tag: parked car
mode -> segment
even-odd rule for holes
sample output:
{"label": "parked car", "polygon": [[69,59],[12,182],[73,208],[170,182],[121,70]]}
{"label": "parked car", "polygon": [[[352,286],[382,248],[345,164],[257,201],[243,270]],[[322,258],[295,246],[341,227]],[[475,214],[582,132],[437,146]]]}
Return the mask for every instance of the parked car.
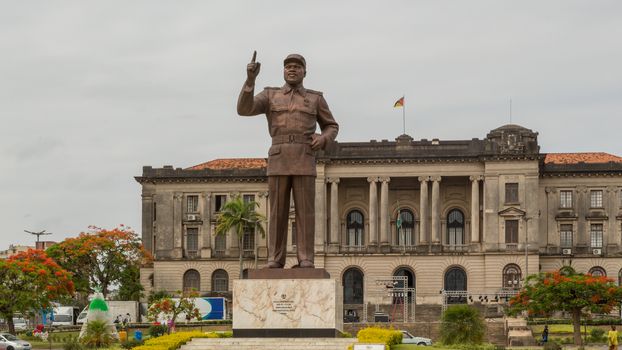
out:
{"label": "parked car", "polygon": [[432,340],[428,338],[421,337],[417,337],[413,335],[407,331],[403,330],[401,330],[403,338],[402,339],[402,344],[413,344],[427,346],[431,346],[432,344]]}
{"label": "parked car", "polygon": [[0,333],[0,349],[7,350],[31,350],[32,348],[30,343],[19,339],[15,336],[9,333]]}

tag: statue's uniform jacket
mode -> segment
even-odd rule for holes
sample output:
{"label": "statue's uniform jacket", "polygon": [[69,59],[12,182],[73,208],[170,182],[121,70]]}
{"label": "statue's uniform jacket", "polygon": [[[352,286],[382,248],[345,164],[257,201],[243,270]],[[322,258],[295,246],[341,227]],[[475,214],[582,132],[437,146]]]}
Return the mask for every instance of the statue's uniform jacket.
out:
{"label": "statue's uniform jacket", "polygon": [[315,178],[316,174],[315,155],[311,147],[311,141],[318,124],[326,141],[334,140],[338,132],[338,125],[335,121],[322,94],[300,86],[293,88],[287,84],[280,88],[266,88],[256,96],[253,96],[255,87],[244,84],[238,100],[238,115],[251,116],[265,113],[272,142],[269,152],[267,169],[270,207],[268,235],[268,264],[276,263],[281,267],[285,266],[290,198],[290,191],[294,193],[297,256],[299,263],[314,264],[315,207]]}
{"label": "statue's uniform jacket", "polygon": [[240,94],[238,102],[238,114],[245,116],[252,116],[265,113],[267,119],[269,132],[273,142],[269,151],[267,175],[316,175],[315,157],[310,145],[311,135],[315,133],[317,123],[323,134],[333,141],[336,137],[338,132],[338,127],[321,92],[300,87],[293,89],[287,85],[279,88],[267,87],[257,96],[253,96],[254,87],[244,86]]}

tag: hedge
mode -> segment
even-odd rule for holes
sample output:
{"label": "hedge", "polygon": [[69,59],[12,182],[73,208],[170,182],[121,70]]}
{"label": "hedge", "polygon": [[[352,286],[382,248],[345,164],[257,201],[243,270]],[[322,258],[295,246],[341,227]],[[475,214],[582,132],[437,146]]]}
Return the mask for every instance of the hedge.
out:
{"label": "hedge", "polygon": [[133,348],[133,350],[174,350],[179,348],[193,338],[218,338],[231,337],[231,332],[218,333],[212,332],[206,333],[198,331],[194,331],[192,332],[180,332],[149,339],[145,341],[143,345]]}
{"label": "hedge", "polygon": [[[360,343],[381,343],[385,344],[385,348],[388,350],[392,344],[393,345],[401,344],[402,340],[402,333],[398,330],[382,328],[374,327],[369,327],[360,330],[357,334],[357,338]],[[351,349],[354,347],[351,346],[347,349]]]}

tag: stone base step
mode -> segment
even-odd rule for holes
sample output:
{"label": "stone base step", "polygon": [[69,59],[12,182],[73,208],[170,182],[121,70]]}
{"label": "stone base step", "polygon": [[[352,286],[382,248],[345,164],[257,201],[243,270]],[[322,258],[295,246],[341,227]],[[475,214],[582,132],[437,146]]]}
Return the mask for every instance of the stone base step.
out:
{"label": "stone base step", "polygon": [[225,349],[248,350],[342,350],[346,350],[348,346],[357,342],[357,338],[195,338],[181,347],[181,350],[208,350]]}

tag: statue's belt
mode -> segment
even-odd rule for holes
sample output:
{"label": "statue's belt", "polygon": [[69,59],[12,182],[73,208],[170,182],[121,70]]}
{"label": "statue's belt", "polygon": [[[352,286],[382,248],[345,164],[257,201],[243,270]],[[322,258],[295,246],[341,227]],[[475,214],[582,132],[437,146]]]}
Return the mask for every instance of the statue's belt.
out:
{"label": "statue's belt", "polygon": [[295,143],[310,144],[311,142],[311,137],[306,135],[292,134],[288,135],[276,135],[272,137],[272,145],[275,145],[289,143]]}

